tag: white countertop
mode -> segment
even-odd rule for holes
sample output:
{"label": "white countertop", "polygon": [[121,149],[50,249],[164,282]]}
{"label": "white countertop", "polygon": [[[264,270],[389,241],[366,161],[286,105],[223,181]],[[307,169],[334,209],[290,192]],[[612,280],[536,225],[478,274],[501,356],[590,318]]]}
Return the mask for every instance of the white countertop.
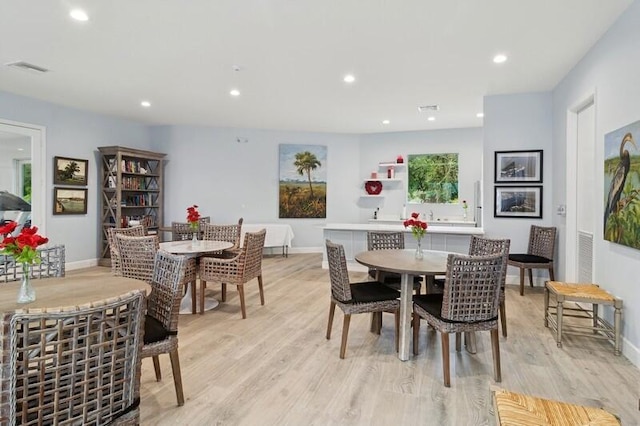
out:
{"label": "white countertop", "polygon": [[[376,223],[331,223],[323,226],[324,230],[364,231],[403,231],[409,233],[412,231],[399,223],[395,224],[386,223],[382,224]],[[471,235],[484,235],[484,232],[482,228],[467,226],[440,226],[434,225],[428,227],[427,234],[448,234]]]}

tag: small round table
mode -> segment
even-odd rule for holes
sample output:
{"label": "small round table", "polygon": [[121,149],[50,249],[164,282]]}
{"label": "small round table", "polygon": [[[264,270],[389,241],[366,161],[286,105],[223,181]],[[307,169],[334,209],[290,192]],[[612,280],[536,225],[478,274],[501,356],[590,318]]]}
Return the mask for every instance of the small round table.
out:
{"label": "small round table", "polygon": [[[174,254],[178,254],[196,258],[205,253],[219,251],[233,247],[232,243],[225,241],[203,240],[198,240],[198,244],[193,244],[193,240],[185,240],[183,241],[173,241],[160,243],[160,249]],[[191,287],[192,283],[189,283],[185,295],[182,299],[180,309],[180,314],[195,314],[192,308],[193,304]],[[204,310],[211,310],[218,306],[219,302],[214,298],[206,298],[205,303]]]}

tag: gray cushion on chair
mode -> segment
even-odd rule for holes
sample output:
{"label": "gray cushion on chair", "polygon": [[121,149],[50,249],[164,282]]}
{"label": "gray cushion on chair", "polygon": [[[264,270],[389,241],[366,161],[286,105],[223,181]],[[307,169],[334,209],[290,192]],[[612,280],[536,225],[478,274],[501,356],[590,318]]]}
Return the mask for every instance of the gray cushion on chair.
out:
{"label": "gray cushion on chair", "polygon": [[396,290],[390,288],[381,283],[374,281],[368,282],[350,284],[350,288],[352,296],[351,303],[364,303],[397,299],[400,297],[400,293]]}

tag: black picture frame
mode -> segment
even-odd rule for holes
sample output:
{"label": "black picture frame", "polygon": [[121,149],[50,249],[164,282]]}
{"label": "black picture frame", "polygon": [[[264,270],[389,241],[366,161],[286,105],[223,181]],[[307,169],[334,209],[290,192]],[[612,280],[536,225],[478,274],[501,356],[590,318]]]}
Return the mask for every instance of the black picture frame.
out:
{"label": "black picture frame", "polygon": [[542,174],[543,168],[543,150],[522,150],[518,151],[496,151],[494,165],[494,183],[543,183],[543,178]]}
{"label": "black picture frame", "polygon": [[85,188],[65,188],[55,187],[53,197],[53,215],[78,215],[87,214],[87,205],[88,190]]}
{"label": "black picture frame", "polygon": [[88,160],[54,156],[54,173],[53,182],[57,185],[82,186],[87,186],[88,166]]}
{"label": "black picture frame", "polygon": [[542,218],[543,196],[543,185],[534,185],[532,186],[495,186],[494,197],[494,218]]}

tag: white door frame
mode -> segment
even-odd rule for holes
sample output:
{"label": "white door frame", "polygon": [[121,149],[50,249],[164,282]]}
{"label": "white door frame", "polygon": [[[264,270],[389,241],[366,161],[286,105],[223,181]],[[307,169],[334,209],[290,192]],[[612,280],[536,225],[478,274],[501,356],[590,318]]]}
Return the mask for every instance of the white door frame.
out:
{"label": "white door frame", "polygon": [[46,165],[44,160],[46,151],[46,128],[43,126],[7,120],[0,118],[0,130],[6,132],[18,134],[30,138],[31,142],[32,185],[32,197],[31,201],[32,209],[31,215],[33,224],[39,228],[39,234],[46,235]]}
{"label": "white door frame", "polygon": [[[577,279],[577,253],[578,249],[577,226],[577,186],[576,175],[578,156],[577,157],[578,141],[578,113],[593,102],[594,112],[594,141],[597,134],[597,114],[596,91],[593,89],[583,96],[575,103],[567,109],[566,134],[566,221],[565,269],[564,274],[566,282],[575,282]],[[591,267],[595,268],[595,261]],[[595,277],[595,269],[593,269],[593,274]]]}

